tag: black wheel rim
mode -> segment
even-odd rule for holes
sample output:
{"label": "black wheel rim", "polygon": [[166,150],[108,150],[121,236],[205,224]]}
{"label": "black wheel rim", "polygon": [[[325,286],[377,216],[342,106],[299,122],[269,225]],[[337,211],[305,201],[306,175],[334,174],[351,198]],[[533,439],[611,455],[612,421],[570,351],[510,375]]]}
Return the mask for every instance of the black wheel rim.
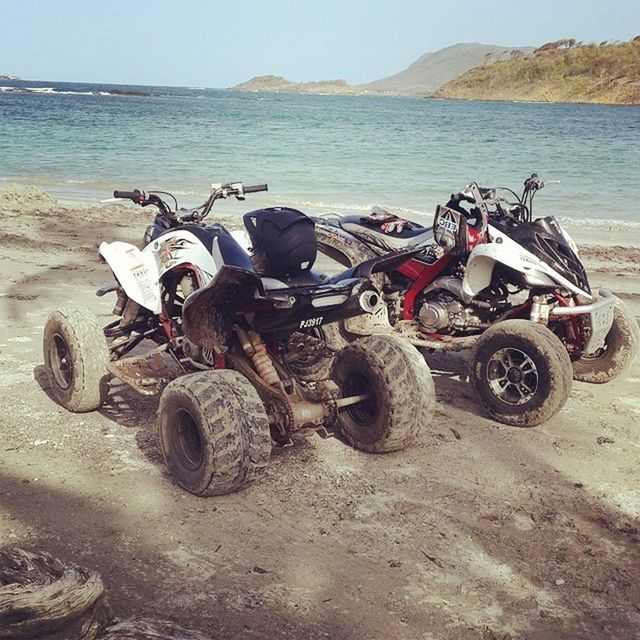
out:
{"label": "black wheel rim", "polygon": [[531,357],[519,349],[511,348],[503,348],[493,353],[487,364],[486,375],[486,380],[488,387],[495,397],[508,405],[522,405],[531,401],[534,397],[538,388],[539,378],[537,367]]}
{"label": "black wheel rim", "polygon": [[66,390],[72,385],[74,372],[72,360],[67,342],[61,334],[55,332],[50,350],[50,362],[55,384],[62,389]]}
{"label": "black wheel rim", "polygon": [[345,408],[345,410],[353,421],[359,425],[365,427],[369,426],[374,423],[378,415],[377,397],[375,392],[375,388],[368,376],[362,372],[353,371],[343,385],[342,396],[346,397],[362,395],[367,395],[368,398]]}
{"label": "black wheel rim", "polygon": [[197,422],[191,413],[186,409],[182,408],[177,411],[174,433],[175,448],[179,463],[188,470],[193,471],[197,470],[201,466],[204,455],[204,448],[201,433]]}

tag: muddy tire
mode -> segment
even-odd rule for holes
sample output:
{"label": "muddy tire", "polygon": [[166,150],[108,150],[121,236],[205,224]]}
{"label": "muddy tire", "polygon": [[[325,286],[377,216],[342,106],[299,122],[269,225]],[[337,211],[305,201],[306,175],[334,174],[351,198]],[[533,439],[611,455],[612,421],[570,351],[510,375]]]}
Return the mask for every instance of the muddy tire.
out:
{"label": "muddy tire", "polygon": [[43,339],[43,353],[45,366],[51,386],[51,394],[60,405],[73,412],[85,412],[98,409],[106,400],[108,375],[106,367],[110,360],[107,342],[103,331],[94,315],[87,310],[63,308],[50,314],[45,325]]}
{"label": "muddy tire", "polygon": [[368,400],[340,409],[338,417],[338,427],[343,436],[354,448],[369,452],[382,453],[395,451],[405,448],[415,439],[421,428],[431,423],[435,404],[435,390],[429,367],[415,348],[395,336],[372,335],[360,339],[343,348],[337,355],[332,366],[331,377],[339,387],[341,398],[364,394],[369,396]]}
{"label": "muddy tire", "polygon": [[569,396],[572,384],[572,367],[567,351],[561,341],[547,327],[525,320],[507,320],[490,327],[480,336],[471,353],[471,364],[470,379],[489,415],[501,423],[522,427],[533,427],[547,421],[563,407]]}
{"label": "muddy tire", "polygon": [[637,357],[640,344],[640,332],[637,321],[629,311],[622,301],[616,299],[614,310],[613,324],[605,339],[605,347],[592,355],[585,355],[573,362],[573,376],[575,380],[590,383],[600,384],[608,382],[624,373]]}
{"label": "muddy tire", "polygon": [[221,495],[235,491],[251,483],[263,474],[269,461],[271,446],[268,418],[257,392],[247,378],[232,370],[218,370],[192,374],[180,377],[169,384],[162,395],[158,412],[159,441],[168,468],[178,484],[189,492],[201,496]]}
{"label": "muddy tire", "polygon": [[346,342],[341,334],[339,323],[332,323],[303,331],[304,333],[323,342],[327,349],[322,349],[319,344],[311,345],[311,350],[305,350],[305,343],[297,339],[302,331],[292,335],[286,344],[283,356],[291,373],[299,380],[310,382],[324,380],[329,377],[332,364],[336,353],[345,346]]}

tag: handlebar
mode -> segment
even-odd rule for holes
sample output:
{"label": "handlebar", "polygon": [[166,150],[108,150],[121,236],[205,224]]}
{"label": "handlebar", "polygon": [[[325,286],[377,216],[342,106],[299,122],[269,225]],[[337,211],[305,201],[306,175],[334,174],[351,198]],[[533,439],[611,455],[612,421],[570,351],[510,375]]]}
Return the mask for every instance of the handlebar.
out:
{"label": "handlebar", "polygon": [[146,199],[146,195],[144,191],[137,189],[132,190],[134,191],[114,190],[113,195],[114,198],[125,199],[129,199],[134,201],[138,201]]}
{"label": "handlebar", "polygon": [[[128,199],[141,206],[155,205],[163,215],[171,219],[175,222],[199,222],[208,215],[215,201],[219,199],[223,199],[234,196],[239,200],[244,200],[245,194],[268,191],[268,184],[245,186],[240,182],[223,184],[213,184],[210,195],[204,203],[194,209],[178,209],[177,199],[172,194],[162,191],[146,192],[137,188],[131,191],[117,190],[113,192],[114,199]],[[170,207],[158,194],[166,195],[173,199],[175,207]]]}
{"label": "handlebar", "polygon": [[248,186],[244,187],[244,193],[253,193],[265,191],[268,191],[268,185],[266,184],[259,184],[261,185]]}

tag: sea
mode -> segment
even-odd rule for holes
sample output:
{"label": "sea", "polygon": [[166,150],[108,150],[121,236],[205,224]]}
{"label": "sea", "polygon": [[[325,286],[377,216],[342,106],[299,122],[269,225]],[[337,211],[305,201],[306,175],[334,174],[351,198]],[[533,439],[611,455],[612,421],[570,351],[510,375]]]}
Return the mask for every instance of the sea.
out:
{"label": "sea", "polygon": [[[535,172],[547,183],[535,200],[534,216],[555,215],[580,239],[640,245],[640,208],[637,201],[640,178],[640,107],[573,104],[439,100],[423,98],[363,95],[354,96],[243,92],[197,87],[169,87],[0,80],[0,185],[11,183],[37,186],[66,204],[95,203],[110,196],[114,189],[166,190],[174,194],[182,206],[196,206],[205,200],[212,184],[239,180],[246,184],[269,183],[269,193],[248,196],[245,202],[226,201],[216,205],[221,212],[235,214],[266,206],[292,206],[308,213],[365,213],[376,205],[428,225],[437,205],[474,180],[482,186],[507,187],[520,192],[524,179]],[[113,95],[114,90],[146,95]]]}

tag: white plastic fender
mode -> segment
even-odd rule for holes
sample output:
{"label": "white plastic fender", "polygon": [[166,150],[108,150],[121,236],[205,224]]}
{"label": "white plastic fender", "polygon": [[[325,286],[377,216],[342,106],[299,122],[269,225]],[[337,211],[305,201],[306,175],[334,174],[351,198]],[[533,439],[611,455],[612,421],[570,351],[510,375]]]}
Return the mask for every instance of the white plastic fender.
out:
{"label": "white plastic fender", "polygon": [[510,267],[524,274],[529,285],[533,287],[559,285],[588,299],[593,299],[590,294],[576,286],[540,259],[494,227],[489,226],[488,231],[490,243],[478,245],[472,250],[468,259],[462,284],[464,294],[473,297],[490,284],[493,270],[496,263],[500,263]]}
{"label": "white plastic fender", "polygon": [[122,242],[102,243],[99,248],[99,254],[103,256],[128,297],[157,314],[161,312],[161,295],[160,280],[165,273],[182,264],[191,264],[197,269],[201,286],[209,281],[217,271],[214,259],[197,237],[187,231],[177,230],[161,236],[147,245],[141,250],[131,244]]}

